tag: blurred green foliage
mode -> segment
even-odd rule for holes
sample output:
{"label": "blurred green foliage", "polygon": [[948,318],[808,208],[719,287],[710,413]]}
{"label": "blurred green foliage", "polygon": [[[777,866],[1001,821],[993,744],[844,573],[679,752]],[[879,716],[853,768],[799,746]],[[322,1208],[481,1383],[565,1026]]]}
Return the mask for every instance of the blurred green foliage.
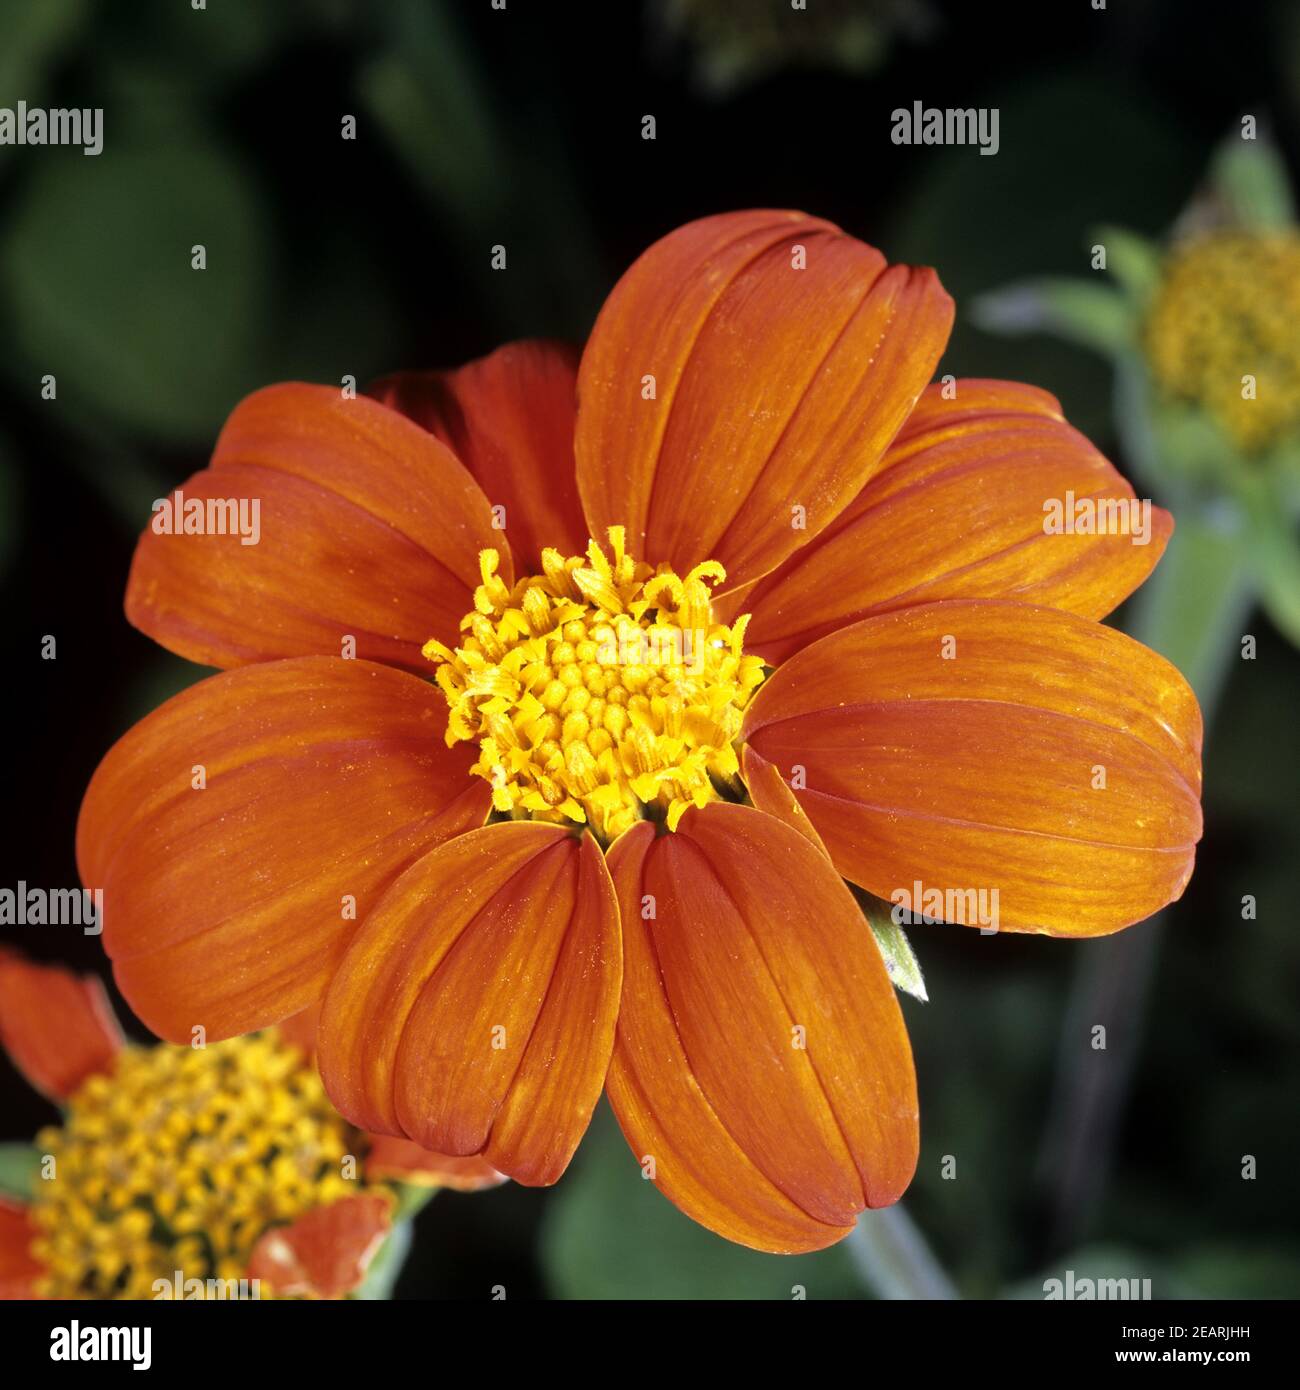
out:
{"label": "blurred green foliage", "polygon": [[[231,398],[254,386],[268,327],[269,248],[258,195],[242,167],[203,135],[170,134],[164,142],[145,142],[115,131],[98,158],[67,150],[40,165],[0,243],[0,286],[12,331],[29,369],[53,373],[70,409],[97,412],[164,440],[197,438]],[[200,273],[191,268],[191,246],[202,245],[207,267]]]}
{"label": "blurred green foliage", "polygon": [[681,1214],[643,1176],[639,1163],[626,1144],[607,1105],[602,1103],[571,1170],[558,1190],[542,1232],[541,1253],[553,1296],[570,1299],[769,1299],[862,1297],[848,1249],[842,1244],[812,1255],[785,1257],[758,1253],[719,1239]]}

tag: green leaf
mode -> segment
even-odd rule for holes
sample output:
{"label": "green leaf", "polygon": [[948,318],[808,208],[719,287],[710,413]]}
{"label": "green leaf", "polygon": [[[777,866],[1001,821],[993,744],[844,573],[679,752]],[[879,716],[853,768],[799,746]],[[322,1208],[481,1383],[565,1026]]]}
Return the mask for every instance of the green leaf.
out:
{"label": "green leaf", "polygon": [[1283,498],[1273,478],[1262,474],[1246,474],[1238,480],[1236,491],[1246,513],[1248,538],[1247,553],[1260,590],[1260,597],[1273,622],[1294,645],[1300,646],[1300,546]]}
{"label": "green leaf", "polygon": [[1070,279],[1044,279],[1011,285],[976,298],[972,320],[986,331],[1008,335],[1046,332],[1114,357],[1133,348],[1136,341],[1136,318],[1132,304],[1111,286]]}
{"label": "green leaf", "polygon": [[1294,520],[1300,519],[1300,437],[1291,437],[1280,441],[1274,446],[1266,465],[1273,470],[1277,494],[1285,513]]}
{"label": "green leaf", "polygon": [[[163,133],[142,135],[109,134],[100,156],[87,158],[78,150],[57,150],[33,167],[0,241],[0,310],[8,318],[6,365],[29,398],[35,399],[44,373],[57,378],[58,408],[71,416],[106,417],[166,440],[206,440],[215,433],[231,404],[263,378],[258,358],[269,302],[268,256],[259,199],[236,162],[200,137]],[[198,243],[206,249],[207,269],[192,269],[191,248]]]}
{"label": "green leaf", "polygon": [[89,11],[89,0],[41,0],[41,3],[8,7],[4,19],[4,41],[0,48],[0,91],[9,105],[14,97],[21,97],[34,106],[44,83],[45,74],[62,49],[68,47],[76,37]]}
{"label": "green leaf", "polygon": [[0,1194],[26,1201],[32,1198],[39,1172],[41,1155],[32,1145],[20,1142],[0,1143]]}
{"label": "green leaf", "polygon": [[1139,307],[1145,307],[1160,280],[1162,255],[1161,248],[1154,242],[1129,230],[1113,226],[1103,226],[1094,233],[1094,241],[1105,248],[1107,269]]}
{"label": "green leaf", "polygon": [[1253,231],[1282,230],[1295,222],[1295,207],[1285,165],[1271,141],[1262,135],[1253,141],[1230,136],[1220,147],[1211,166],[1211,182],[1216,193],[1242,228]]}
{"label": "green leaf", "polygon": [[894,922],[890,905],[855,886],[850,886],[871,929],[891,981],[899,989],[923,1002],[928,1002],[928,996],[920,967],[909,941],[902,928]]}
{"label": "green leaf", "polygon": [[440,6],[399,3],[383,14],[384,27],[392,33],[393,44],[358,69],[357,84],[364,107],[405,164],[419,189],[454,216],[465,217],[477,231],[499,213],[510,195],[497,173],[503,155],[499,125],[480,69],[451,12]]}
{"label": "green leaf", "polygon": [[605,1300],[632,1299],[793,1299],[803,1290],[809,1299],[860,1298],[861,1290],[843,1243],[812,1255],[784,1256],[762,1254],[731,1243],[696,1224],[680,1212],[645,1178],[606,1106],[602,1105],[569,1172],[551,1200],[542,1234],[541,1255],[551,1293],[561,1298]]}

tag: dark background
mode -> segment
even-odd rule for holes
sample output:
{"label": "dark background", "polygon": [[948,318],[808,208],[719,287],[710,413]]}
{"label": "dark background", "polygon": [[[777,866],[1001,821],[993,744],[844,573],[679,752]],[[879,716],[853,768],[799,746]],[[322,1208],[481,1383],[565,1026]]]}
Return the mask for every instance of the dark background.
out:
{"label": "dark background", "polygon": [[[963,317],[973,295],[1034,273],[1084,273],[1091,228],[1110,222],[1159,236],[1194,192],[1213,147],[1247,111],[1267,120],[1294,173],[1300,99],[1300,9],[1289,3],[1054,0],[1053,5],[810,2],[793,29],[785,2],[663,4],[421,0],[213,0],[199,13],[184,0],[0,0],[0,105],[104,106],[105,151],[0,147],[0,575],[4,590],[6,828],[0,885],[74,886],[73,831],[82,789],[108,745],[162,698],[203,674],[128,627],[120,608],[133,542],[155,499],[202,465],[226,413],[243,394],[274,379],[365,380],[400,367],[454,365],[521,335],[583,337],[616,276],[655,237],[703,213],[756,205],[800,207],[833,220],[898,260],[934,264],[958,303],[958,325],[941,371],[1029,380],[1055,391],[1070,418],[1124,466],[1111,425],[1109,368],[1099,359],[1047,339],[994,339]],[[922,1087],[923,1157],[907,1206],[967,1296],[1039,1295],[1045,1273],[1153,1277],[1158,1295],[1293,1295],[1300,1291],[1297,1123],[1300,843],[1295,814],[1299,657],[1256,615],[1260,659],[1234,669],[1207,744],[1206,836],[1188,896],[1168,917],[1150,988],[1129,1020],[1143,1040],[1117,1126],[1087,1138],[1100,1180],[1081,1196],[1045,1148],[1058,1061],[1087,1042],[1061,1037],[1072,978],[1097,944],[991,937],[938,926],[913,933],[932,1002],[905,1002]],[[563,1295],[723,1296],[862,1293],[845,1249],[792,1261],[743,1253],[699,1231],[647,1188],[604,1112],[568,1175],[554,1191],[440,1197],[426,1212],[399,1292],[408,1296]],[[1001,152],[893,146],[889,112],[913,103],[999,107]],[[96,939],[31,927],[4,935],[32,955],[107,974]],[[2,1139],[24,1138],[53,1115],[0,1059]],[[192,243],[207,245],[208,271],[190,271]],[[57,374],[58,401],[40,400],[42,373]],[[508,247],[508,272],[489,269],[492,244]],[[1241,921],[1241,894],[1259,898],[1259,920]],[[940,1180],[942,1155],[957,1156],[957,1181]],[[1244,1153],[1257,1155],[1259,1178],[1241,1180]],[[44,634],[57,637],[57,661],[39,659]],[[339,139],[344,114],[357,117],[356,142]],[[656,116],[657,140],[641,139],[643,115]]]}

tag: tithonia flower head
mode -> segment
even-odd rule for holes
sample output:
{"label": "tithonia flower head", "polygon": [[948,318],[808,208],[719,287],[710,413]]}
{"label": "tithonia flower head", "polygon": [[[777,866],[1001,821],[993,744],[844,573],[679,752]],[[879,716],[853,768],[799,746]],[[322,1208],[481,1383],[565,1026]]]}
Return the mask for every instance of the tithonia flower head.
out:
{"label": "tithonia flower head", "polygon": [[[1271,231],[1223,231],[1195,236],[1175,246],[1166,259],[1146,324],[1147,353],[1157,384],[1168,397],[1203,405],[1241,448],[1253,452],[1300,428],[1300,291],[1300,236],[1288,228]],[[1245,398],[1240,385],[1246,368],[1256,379],[1256,390]]]}
{"label": "tithonia flower head", "polygon": [[[140,539],[126,596],[128,618],[180,655],[228,669],[180,694],[131,730],[106,757],[86,794],[77,839],[82,880],[105,891],[105,942],[124,995],[150,1027],[179,1043],[199,1024],[215,1039],[262,1028],[320,1003],[319,1063],[329,1097],[352,1123],[451,1155],[476,1155],[524,1184],[551,1184],[565,1170],[603,1088],[644,1173],[693,1218],[730,1239],[773,1252],[816,1249],[842,1238],[863,1208],[897,1200],[918,1158],[917,1098],[908,1038],[881,958],[845,878],[883,899],[919,884],[949,893],[957,923],[977,889],[998,890],[1000,928],[1080,937],[1119,930],[1179,896],[1200,832],[1200,719],[1194,696],[1169,663],[1098,621],[1145,579],[1172,525],[1156,508],[1144,544],[1108,525],[1045,529],[1045,505],[1073,498],[1127,512],[1133,491],[1038,389],[988,380],[932,381],[953,310],[933,271],[896,266],[824,220],[761,210],[692,222],[650,247],[613,290],[581,355],[544,341],[513,344],[456,371],[400,373],[359,399],[325,386],[279,385],[254,393],[232,412],[209,467],[186,482]],[[260,540],[247,545],[219,521],[236,498],[260,500]]]}
{"label": "tithonia flower head", "polygon": [[64,1118],[34,1138],[41,1169],[29,1205],[0,1207],[1,1293],[16,1297],[123,1299],[296,1296],[340,1297],[357,1287],[391,1228],[397,1193],[389,1178],[468,1188],[493,1185],[501,1177],[477,1160],[467,1163],[362,1135],[336,1112],[305,1052],[301,1024],[199,1048],[125,1045],[98,981],[0,955],[0,1040],[36,1086],[61,1101]]}

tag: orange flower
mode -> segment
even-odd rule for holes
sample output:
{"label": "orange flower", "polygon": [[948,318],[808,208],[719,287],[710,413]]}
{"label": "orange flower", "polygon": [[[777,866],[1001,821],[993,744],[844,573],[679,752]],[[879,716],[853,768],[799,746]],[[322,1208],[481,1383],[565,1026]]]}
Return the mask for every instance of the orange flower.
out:
{"label": "orange flower", "polygon": [[[123,994],[163,1037],[232,1036],[322,1002],[319,1063],[331,1098],[355,1124],[488,1162],[525,1184],[554,1183],[570,1160],[603,1087],[645,1172],[689,1215],[730,1239],[773,1252],[818,1249],[846,1235],[862,1208],[894,1202],[912,1177],[919,1145],[913,1061],[895,996],[843,875],[883,898],[903,886],[998,890],[1002,928],[1065,935],[1105,934],[1147,916],[1183,891],[1199,835],[1199,709],[1169,663],[1098,621],[1144,580],[1163,550],[1171,519],[1156,510],[1146,546],[1094,527],[1047,534],[1045,502],[1129,503],[1133,491],[1038,389],[983,380],[927,387],[951,328],[952,306],[932,271],[895,266],[824,220],[756,210],[683,226],[645,252],[612,291],[581,357],[543,341],[515,344],[455,372],[399,374],[357,400],[325,387],[283,384],[254,393],[228,419],[210,465],[182,487],[194,534],[143,534],[126,595],[130,621],[182,656],[231,669],[182,693],[126,734],[97,771],[83,805],[77,843],[83,882],[106,890],[106,942]],[[203,526],[235,498],[261,499],[258,544]]]}
{"label": "orange flower", "polygon": [[[309,1014],[290,1021],[276,1033],[198,1049],[126,1045],[100,982],[0,952],[0,1043],[35,1088],[65,1106],[63,1122],[36,1137],[43,1168],[30,1204],[0,1197],[0,1298],[181,1298],[279,1295],[339,1298],[357,1288],[391,1229],[395,1181],[475,1190],[505,1180],[482,1160],[431,1154],[406,1141],[358,1134],[329,1106],[309,1057],[313,1021]],[[355,1179],[343,1172],[352,1150],[368,1150]]]}

